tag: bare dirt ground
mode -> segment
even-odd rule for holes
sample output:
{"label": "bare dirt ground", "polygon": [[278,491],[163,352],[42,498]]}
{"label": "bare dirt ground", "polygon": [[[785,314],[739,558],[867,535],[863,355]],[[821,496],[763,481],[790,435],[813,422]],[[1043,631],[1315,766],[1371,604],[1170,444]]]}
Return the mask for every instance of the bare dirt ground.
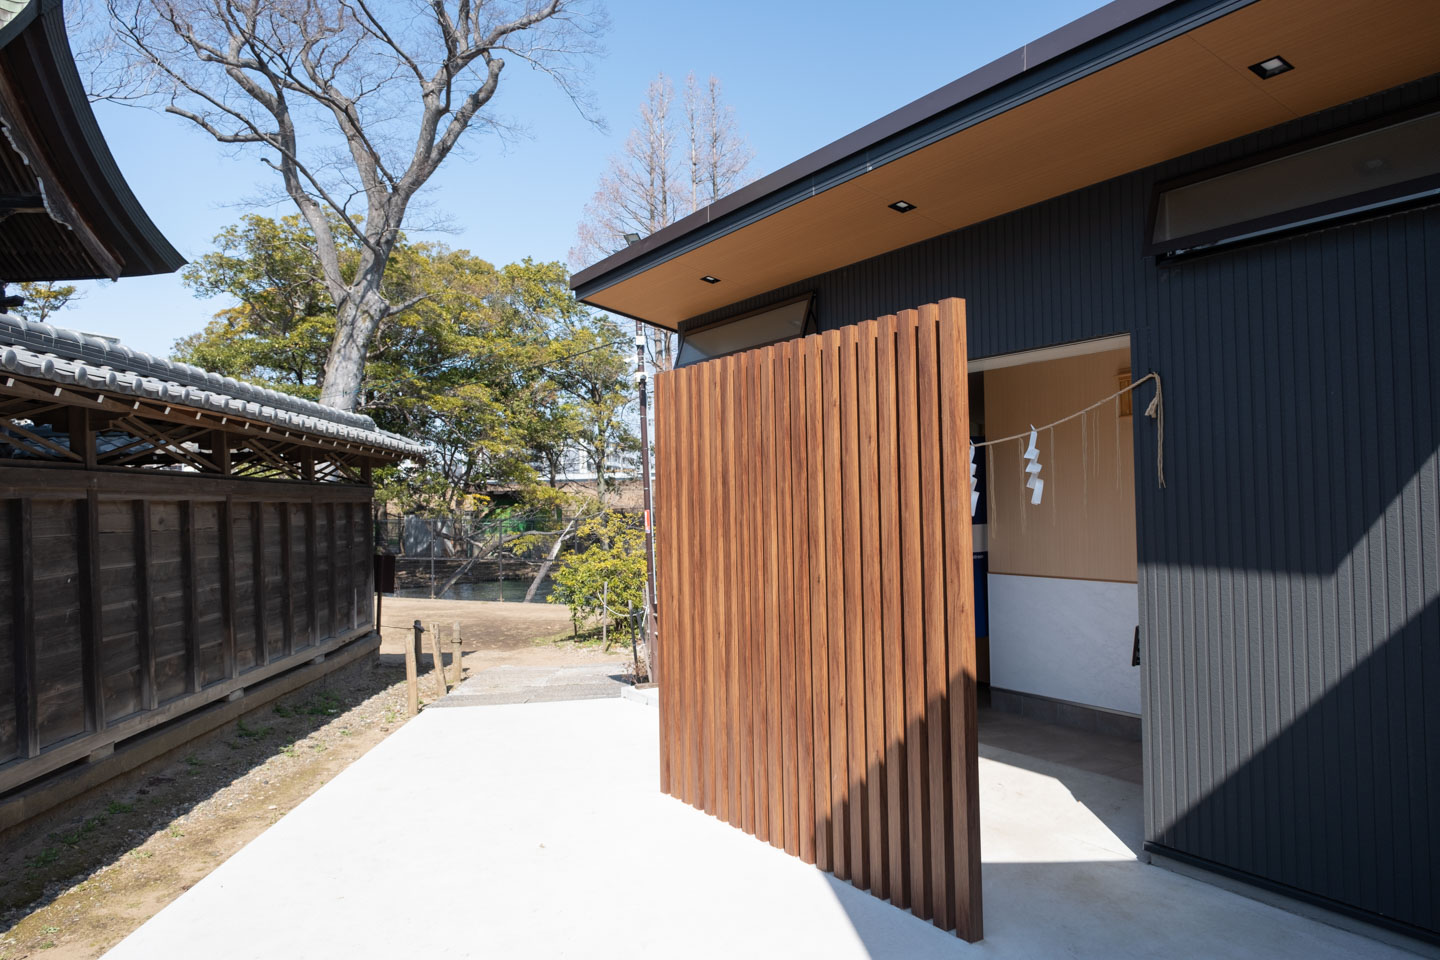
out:
{"label": "bare dirt ground", "polygon": [[[385,598],[380,656],[353,663],[169,754],[116,779],[0,837],[0,959],[90,960],[105,952],[405,722],[404,644],[412,638],[411,622],[440,622],[445,639],[460,621],[465,676],[499,665],[550,666],[628,662],[628,648],[614,647],[607,655],[594,646],[564,642],[572,633],[567,607],[555,605]],[[421,706],[435,697],[428,654],[421,664]]]}

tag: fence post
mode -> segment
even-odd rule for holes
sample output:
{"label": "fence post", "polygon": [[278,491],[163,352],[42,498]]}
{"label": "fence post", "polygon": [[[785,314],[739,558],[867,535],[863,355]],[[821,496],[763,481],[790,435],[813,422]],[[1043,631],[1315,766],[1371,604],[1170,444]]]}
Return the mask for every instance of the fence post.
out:
{"label": "fence post", "polygon": [[454,682],[458,684],[463,680],[462,655],[462,641],[460,627],[460,621],[454,621],[452,637],[452,661]]}
{"label": "fence post", "polygon": [[430,644],[434,667],[433,672],[435,679],[437,694],[437,698],[445,696],[448,692],[448,688],[439,633],[439,624],[431,621],[430,628]]}
{"label": "fence post", "polygon": [[405,650],[406,680],[407,690],[407,715],[413,717],[418,713],[418,665],[417,652],[420,646],[423,629],[421,623],[418,619],[413,622],[414,642],[406,645]]}
{"label": "fence post", "polygon": [[602,651],[607,653],[609,648],[608,637],[608,626],[609,622],[608,605],[608,581],[605,581],[602,588]]}

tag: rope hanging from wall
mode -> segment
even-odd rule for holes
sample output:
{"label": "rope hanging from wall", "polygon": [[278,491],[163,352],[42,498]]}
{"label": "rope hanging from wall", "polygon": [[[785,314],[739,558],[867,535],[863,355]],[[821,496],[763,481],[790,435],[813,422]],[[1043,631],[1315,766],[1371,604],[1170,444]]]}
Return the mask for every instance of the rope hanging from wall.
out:
{"label": "rope hanging from wall", "polygon": [[[1156,421],[1157,435],[1156,469],[1158,486],[1163,489],[1166,485],[1164,471],[1164,428],[1163,385],[1159,373],[1151,372],[1128,385],[1076,412],[1039,427],[1032,425],[1029,430],[1009,436],[971,444],[972,473],[974,450],[1014,441],[1021,441],[1022,456],[1027,462],[1027,488],[1032,491],[1031,504],[1039,504],[1044,482],[1038,479],[1039,467],[1036,440],[1039,431],[1051,431],[1051,444],[1053,453],[1053,428],[1078,418],[1082,419],[1082,446],[1088,446],[1088,437],[1084,418],[1086,414],[1133,391],[1148,381],[1155,381],[1155,394],[1144,414]],[[1088,451],[1083,454],[1087,460],[1083,469],[1088,471]],[[977,498],[972,495],[972,516]],[[993,467],[987,473],[987,480],[994,475]],[[1053,474],[1050,481],[1053,489],[1054,481]],[[1117,417],[1117,447],[1118,443],[1118,421]]]}

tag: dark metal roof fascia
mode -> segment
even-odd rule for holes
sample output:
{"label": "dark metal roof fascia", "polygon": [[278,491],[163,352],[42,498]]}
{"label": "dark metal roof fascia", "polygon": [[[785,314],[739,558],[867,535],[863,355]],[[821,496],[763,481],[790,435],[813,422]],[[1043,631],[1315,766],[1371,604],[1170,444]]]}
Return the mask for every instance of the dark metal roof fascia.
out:
{"label": "dark metal roof fascia", "polygon": [[67,182],[59,185],[86,219],[89,227],[121,256],[121,277],[174,272],[187,262],[160,232],[131,191],[111,153],[91,109],[69,45],[61,0],[32,0],[23,11],[0,30],[0,49],[21,64],[25,82],[39,85],[54,102],[54,109],[35,114],[35,122],[49,122],[52,132],[42,145],[59,154],[53,158]]}
{"label": "dark metal roof fascia", "polygon": [[573,275],[571,287],[581,300],[869,171],[1053,91],[1246,6],[1257,0],[1116,0],[781,169]]}

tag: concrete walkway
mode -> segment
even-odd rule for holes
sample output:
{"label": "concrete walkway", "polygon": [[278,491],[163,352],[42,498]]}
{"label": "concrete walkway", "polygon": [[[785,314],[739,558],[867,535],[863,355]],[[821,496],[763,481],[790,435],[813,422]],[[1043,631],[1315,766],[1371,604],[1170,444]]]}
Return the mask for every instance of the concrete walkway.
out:
{"label": "concrete walkway", "polygon": [[612,663],[567,667],[528,667],[505,665],[488,668],[463,681],[444,698],[437,701],[431,707],[457,707],[549,702],[619,697],[628,685],[622,682],[621,668]]}
{"label": "concrete walkway", "polygon": [[426,711],[307,800],[108,954],[110,960],[394,958],[858,958],[1252,957],[1320,960],[1410,955],[1137,861],[1136,786],[1114,777],[987,746],[981,765],[986,941],[971,946],[657,792],[657,711],[646,704],[616,699]]}

